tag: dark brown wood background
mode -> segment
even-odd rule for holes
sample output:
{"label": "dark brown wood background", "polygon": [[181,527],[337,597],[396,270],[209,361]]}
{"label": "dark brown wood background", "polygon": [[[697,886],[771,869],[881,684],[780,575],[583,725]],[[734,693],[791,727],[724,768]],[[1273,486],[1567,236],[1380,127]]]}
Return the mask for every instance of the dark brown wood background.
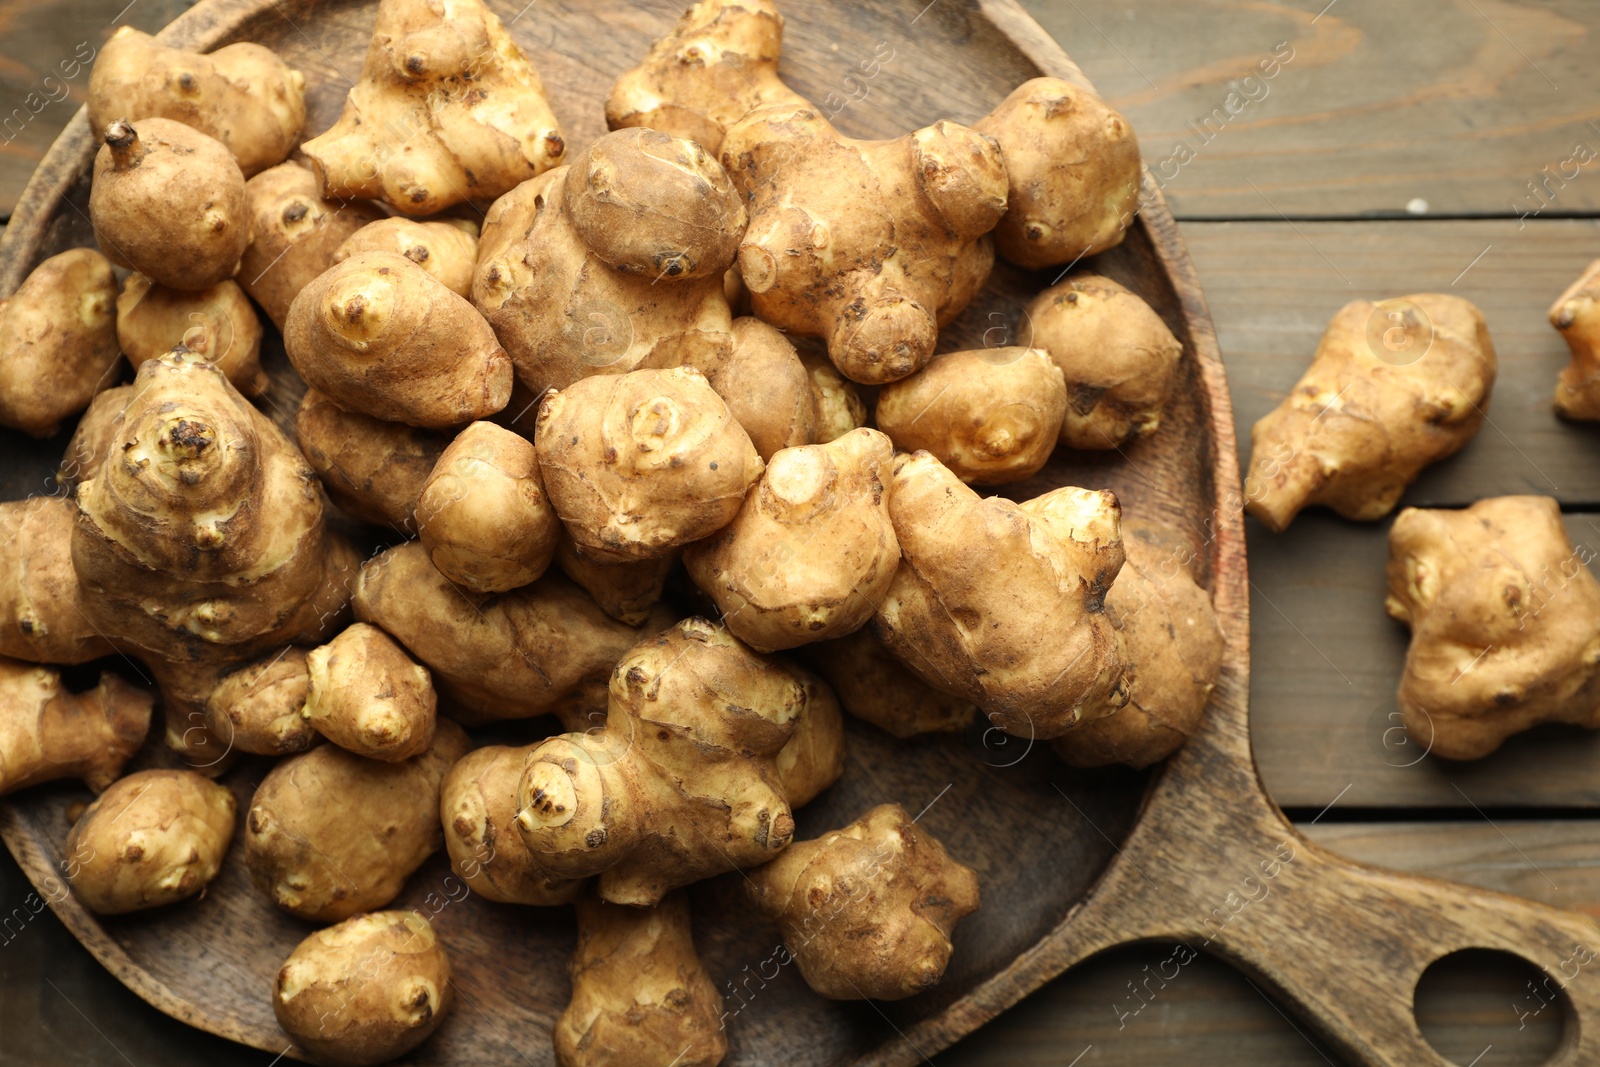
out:
{"label": "dark brown wood background", "polygon": [[[1489,423],[1464,453],[1427,473],[1406,502],[1451,506],[1506,492],[1547,492],[1563,502],[1575,542],[1600,548],[1600,431],[1558,423],[1548,399],[1566,348],[1544,320],[1545,307],[1600,249],[1600,68],[1592,59],[1600,5],[1581,0],[1023,0],[1134,127],[1185,236],[1214,313],[1242,437],[1299,377],[1328,318],[1347,300],[1430,290],[1459,292],[1484,308],[1502,363]],[[1250,524],[1253,629],[1252,738],[1270,792],[1320,843],[1363,860],[1498,889],[1600,914],[1600,736],[1569,730],[1535,731],[1477,765],[1448,765],[1384,743],[1406,638],[1382,612],[1387,523],[1363,527],[1311,513],[1278,538]],[[1204,958],[1143,1000],[1132,991],[1171,949],[1155,946],[1121,951],[1078,968],[937,1060],[944,1067],[1186,1064],[1237,1067],[1337,1063],[1244,976]],[[0,1064],[268,1064],[270,1059],[168,1021],[120,986],[59,926],[7,855],[0,854]],[[68,80],[61,66],[124,22],[153,31],[183,10],[174,0],[0,0],[0,213],[7,213],[41,153],[82,100],[87,70]],[[1417,991],[1418,1019],[1443,1054],[1475,1067],[1541,1063],[1560,1038],[1560,1003],[1545,1007],[1529,987],[1537,973],[1496,959],[1475,958],[1439,967]],[[1272,79],[1240,82],[1276,56]]]}

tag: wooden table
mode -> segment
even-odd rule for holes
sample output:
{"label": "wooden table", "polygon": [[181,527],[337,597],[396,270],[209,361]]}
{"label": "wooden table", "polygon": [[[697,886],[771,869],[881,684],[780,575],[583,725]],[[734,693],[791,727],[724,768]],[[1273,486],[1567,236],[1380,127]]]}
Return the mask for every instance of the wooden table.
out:
{"label": "wooden table", "polygon": [[[1131,123],[1182,227],[1214,313],[1242,437],[1299,377],[1328,318],[1347,300],[1433,290],[1460,293],[1485,310],[1502,365],[1488,424],[1464,453],[1426,473],[1406,503],[1447,506],[1505,493],[1550,493],[1562,501],[1575,542],[1600,549],[1600,429],[1561,424],[1548,403],[1566,348],[1544,319],[1546,306],[1600,249],[1600,72],[1585,45],[1600,25],[1600,7],[1577,0],[1024,0]],[[1252,734],[1262,774],[1275,799],[1318,840],[1353,857],[1600,912],[1600,736],[1567,729],[1534,731],[1478,764],[1451,765],[1385,744],[1406,634],[1382,613],[1387,524],[1357,525],[1312,512],[1279,537],[1250,524],[1253,629]],[[1337,1062],[1246,977],[1203,958],[1145,1004],[1130,989],[1170,948],[1119,951],[1066,975],[944,1056],[939,1065],[1311,1065]],[[266,1064],[272,1059],[192,1031],[150,1009],[103,971],[42,906],[8,856],[0,856],[0,1064]],[[92,0],[0,3],[0,102],[23,109],[0,127],[0,211],[7,211],[38,157],[82,98],[87,72],[63,83],[57,67],[85,42],[96,48],[117,20],[154,30],[184,8],[180,1]],[[1530,992],[1538,972],[1509,960],[1474,958],[1437,967],[1417,993],[1417,1013],[1429,1038],[1456,1062],[1484,1067],[1540,1063],[1560,1038],[1561,1012]],[[1276,60],[1275,77],[1247,80],[1263,59]]]}

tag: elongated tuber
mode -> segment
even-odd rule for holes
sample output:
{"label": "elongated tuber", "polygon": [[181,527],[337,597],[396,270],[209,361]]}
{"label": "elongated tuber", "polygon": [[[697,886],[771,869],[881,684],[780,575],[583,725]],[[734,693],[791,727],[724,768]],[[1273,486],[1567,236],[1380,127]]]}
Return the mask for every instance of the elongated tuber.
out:
{"label": "elongated tuber", "polygon": [[385,911],[355,917],[309,935],[299,944],[277,973],[273,1000],[277,1021],[314,1062],[335,1067],[366,1067],[396,1059],[425,1041],[445,1018],[455,999],[448,958],[429,921],[416,912]]}
{"label": "elongated tuber", "polygon": [[334,263],[334,254],[348,237],[384,215],[373,206],[359,201],[346,203],[322,197],[315,175],[303,163],[294,160],[271,168],[248,180],[246,188],[251,238],[240,262],[237,280],[281,332],[295,295]]}
{"label": "elongated tuber", "polygon": [[530,752],[518,791],[516,827],[543,870],[572,879],[599,874],[599,894],[609,902],[653,906],[670,890],[725,871],[762,864],[783,850],[793,835],[794,821],[774,762],[805,709],[806,690],[793,673],[744,647],[724,628],[695,617],[643,642],[620,660],[612,674],[608,717],[601,729],[550,738]]}
{"label": "elongated tuber", "polygon": [[1109,492],[1063,487],[1021,505],[999,498],[981,499],[927,452],[897,458],[888,503],[904,558],[873,622],[880,638],[903,663],[929,685],[973,701],[1005,732],[1027,738],[1051,738],[1120,708],[1128,699],[1121,637],[1104,614],[1104,598],[1123,562],[1117,499]]}
{"label": "elongated tuber", "polygon": [[831,685],[845,711],[901,739],[924,733],[963,731],[972,721],[978,709],[970,700],[951,695],[929,686],[902,665],[868,627],[836,640],[805,646],[795,653]]}
{"label": "elongated tuber", "polygon": [[151,695],[108,672],[103,674],[96,688],[82,693],[69,692],[54,669],[0,658],[0,796],[40,783],[60,779],[80,779],[96,793],[109,787],[144,741],[154,705]]}
{"label": "elongated tuber", "polygon": [[526,758],[534,747],[487,746],[472,751],[456,763],[442,785],[440,815],[452,868],[481,896],[498,902],[547,906],[572,902],[582,890],[584,880],[555,877],[542,870],[513,825],[517,812],[516,794]]}
{"label": "elongated tuber", "polygon": [[1087,450],[1114,449],[1129,440],[1156,432],[1174,386],[1183,349],[1159,315],[1140,297],[1112,279],[1080,271],[1039,294],[1026,308],[1034,345],[1048,351],[1065,376],[1067,403],[1059,441],[1065,446]]}
{"label": "elongated tuber", "polygon": [[218,141],[188,126],[162,118],[140,118],[138,128],[121,119],[103,129],[104,142],[95,159],[89,207],[97,244],[111,262],[137,271],[158,284],[180,290],[201,291],[233,276],[251,236],[244,177],[229,150]]}
{"label": "elongated tuber", "polygon": [[729,130],[722,148],[722,164],[747,202],[751,220],[738,254],[740,272],[758,317],[789,332],[826,338],[830,357],[847,378],[876,385],[902,378],[923,366],[933,352],[937,328],[962,311],[992,267],[993,248],[984,238],[1006,210],[1006,169],[993,139],[951,122],[940,122],[891,141],[858,141],[843,137],[817,111],[805,106],[770,107],[746,116]]}
{"label": "elongated tuber", "polygon": [[1196,583],[1188,567],[1194,550],[1172,530],[1146,523],[1129,522],[1122,526],[1125,563],[1106,597],[1105,615],[1122,634],[1128,665],[1129,703],[1115,714],[1088,722],[1054,740],[1054,747],[1067,763],[1084,768],[1120,762],[1141,769],[1175,752],[1197,729],[1219,673],[1225,643],[1207,592]]}
{"label": "elongated tuber", "polygon": [[959,920],[979,907],[979,888],[975,872],[949,857],[941,843],[916,825],[900,805],[887,804],[874,808],[852,824],[814,840],[794,843],[780,858],[750,874],[749,894],[781,927],[787,945],[808,985],[822,996],[838,1000],[897,1000],[923,992],[940,982],[952,953],[951,933]]}
{"label": "elongated tuber", "polygon": [[289,647],[261,661],[236,670],[222,679],[206,701],[206,724],[212,735],[229,749],[265,755],[282,756],[305,750],[319,738],[304,714],[310,682],[306,649]]}
{"label": "elongated tuber", "polygon": [[680,893],[668,896],[652,909],[628,908],[589,898],[577,901],[578,944],[570,966],[573,997],[554,1027],[556,1060],[560,1067],[716,1067],[727,1053],[727,1035],[722,1023],[722,999],[694,950],[687,897]]}
{"label": "elongated tuber", "polygon": [[733,261],[747,218],[739,195],[715,159],[696,143],[649,130],[626,130],[601,137],[568,166],[519,187],[496,202],[485,217],[472,298],[516,363],[518,379],[533,393],[567,388],[585,376],[688,364],[698,366],[721,357],[731,343],[731,318],[722,277]]}
{"label": "elongated tuber", "polygon": [[394,217],[367,224],[344,241],[334,253],[333,262],[340,262],[353,255],[371,251],[385,251],[402,255],[424,269],[442,284],[462,297],[470,297],[477,252],[477,225],[465,220],[444,220],[420,222],[405,218]]}
{"label": "elongated tuber", "polygon": [[1310,367],[1282,403],[1253,426],[1251,456],[1245,484],[1245,509],[1271,530],[1283,531],[1304,506],[1323,503],[1348,519],[1371,521],[1388,514],[1425,467],[1463,448],[1483,422],[1496,372],[1496,355],[1482,313],[1470,301],[1444,294],[1418,294],[1376,304],[1363,300],[1345,305],[1330,322]]}
{"label": "elongated tuber", "polygon": [[606,614],[631,626],[638,626],[644,623],[662,596],[667,578],[680,556],[676,552],[654,559],[618,562],[597,560],[578,554],[570,537],[563,534],[557,546],[556,562],[566,576],[585,590]]}
{"label": "elongated tuber", "polygon": [[547,574],[534,584],[493,597],[471,597],[447,580],[431,563],[423,546],[412,541],[380,554],[362,568],[355,594],[356,616],[387,631],[432,672],[435,687],[457,717],[475,722],[532,717],[550,712],[583,681],[607,677],[617,660],[643,637],[640,631],[605,615],[583,591],[558,574]]}
{"label": "elongated tuber", "polygon": [[150,35],[122,25],[101,48],[90,77],[87,104],[90,130],[101,131],[118,118],[160,118],[182,123],[217,140],[232,153],[246,178],[283,161],[296,145],[306,118],[304,74],[290,67],[268,48],[251,42],[232,43],[205,55],[164,47]]}
{"label": "elongated tuber", "polygon": [[540,412],[535,442],[546,491],[581,554],[619,561],[655,558],[714,533],[734,519],[748,489],[759,479],[763,465],[747,434],[700,373],[690,367],[587,378],[546,397]]}
{"label": "elongated tuber", "polygon": [[298,409],[295,422],[296,440],[334,504],[353,518],[410,534],[415,529],[414,513],[424,485],[450,440],[445,432],[417,428],[346,410],[315,389],[308,389]]}
{"label": "elongated tuber", "polygon": [[311,651],[306,658],[308,686],[303,715],[316,731],[340,747],[371,759],[397,763],[422,754],[433,742],[436,726],[436,697],[428,670],[414,662],[385,632],[364,622],[349,627],[328,643]]}
{"label": "elongated tuber", "polygon": [[329,923],[385,906],[397,896],[409,875],[443,844],[439,813],[440,786],[447,771],[471,746],[463,730],[448,720],[441,720],[430,749],[411,760],[393,763],[363,758],[334,745],[322,745],[278,763],[257,788],[246,819],[243,856],[253,884],[277,906],[300,918]]}
{"label": "elongated tuber", "polygon": [[1546,721],[1600,727],[1600,586],[1585,565],[1595,557],[1591,549],[1571,545],[1556,500],[1532,495],[1484,499],[1464,510],[1404,509],[1390,531],[1387,613],[1410,626],[1412,636],[1397,697],[1407,732],[1419,749],[1449,759],[1477,759],[1495,751],[1509,736]]}
{"label": "elongated tuber", "polygon": [[386,252],[365,252],[343,260],[312,281],[294,299],[283,334],[288,357],[308,383],[345,409],[428,429],[467,423],[501,410],[510,398],[512,366],[492,331],[472,306],[406,257]]}
{"label": "elongated tuber", "polygon": [[325,195],[379,199],[406,216],[427,216],[462,202],[491,200],[560,163],[566,147],[536,71],[495,14],[480,0],[453,0],[448,7],[419,0],[381,0],[361,78],[350,90],[339,120],[326,132],[300,146],[315,167]]}
{"label": "elongated tuber", "polygon": [[1027,479],[1044,466],[1055,446],[1067,408],[1068,397],[1061,370],[1041,348],[1002,347],[940,354],[918,373],[883,388],[875,408],[875,422],[900,451],[927,450],[966,483],[978,485],[1002,484]]}
{"label": "elongated tuber", "polygon": [[156,285],[139,273],[130,275],[116,303],[116,333],[121,349],[135,368],[179,345],[214,362],[242,393],[255,397],[267,391],[269,381],[259,362],[262,327],[244,291],[230,278],[204,290],[189,292]]}
{"label": "elongated tuber", "polygon": [[70,498],[49,496],[0,503],[0,543],[7,547],[0,566],[0,654],[38,663],[79,664],[113,653],[115,649],[108,636],[97,629],[84,612],[83,591],[71,562],[70,545],[78,509]]}
{"label": "elongated tuber", "polygon": [[105,916],[168,905],[203,891],[219,872],[233,835],[237,804],[231,791],[190,770],[145,770],[118,780],[83,812],[68,835],[65,850],[71,861],[69,879],[75,895],[91,911]]}
{"label": "elongated tuber", "polygon": [[716,155],[730,126],[756,108],[783,104],[802,105],[806,102],[783,83],[778,75],[783,19],[771,0],[700,0],[685,11],[668,35],[655,42],[639,65],[618,77],[605,104],[609,128],[646,127],[696,141]]}
{"label": "elongated tuber", "polygon": [[141,366],[131,398],[111,427],[111,457],[77,488],[79,519],[70,541],[73,566],[85,593],[82,604],[90,623],[140,655],[161,685],[169,745],[210,766],[223,750],[207,738],[205,703],[224,674],[296,640],[315,644],[340,627],[358,561],[350,545],[325,529],[321,493],[300,452],[205,359],[180,349]]}
{"label": "elongated tuber", "polygon": [[867,624],[888,590],[900,561],[900,550],[890,517],[888,492],[894,448],[888,437],[874,430],[858,429],[828,444],[784,449],[778,452],[730,525],[711,538],[691,545],[684,556],[691,577],[716,603],[730,632],[756,649],[768,652],[842,636]]}
{"label": "elongated tuber", "polygon": [[1557,299],[1549,311],[1549,320],[1567,342],[1571,353],[1571,362],[1560,374],[1555,393],[1554,406],[1557,413],[1565,418],[1577,420],[1600,420],[1600,342],[1600,307],[1596,304],[1600,293],[1600,260],[1594,260],[1584,271]]}
{"label": "elongated tuber", "polygon": [[1139,144],[1127,120],[1092,91],[1057,78],[1042,77],[1026,81],[992,112],[972,125],[974,129],[995,139],[1003,152],[1009,185],[1006,213],[995,229],[994,240],[999,254],[1021,267],[1035,269],[1075,262],[1120,244],[1137,211],[1141,177]]}
{"label": "elongated tuber", "polygon": [[83,410],[98,392],[112,385],[119,354],[115,324],[116,282],[107,258],[92,250],[79,248],[50,257],[31,272],[12,296],[0,302],[0,424],[39,437],[54,436],[63,420]]}
{"label": "elongated tuber", "polygon": [[415,517],[421,540],[436,568],[456,584],[478,593],[504,592],[531,583],[542,575],[552,561],[562,526],[544,490],[534,445],[520,435],[489,422],[475,422],[462,430],[439,458],[420,495]]}

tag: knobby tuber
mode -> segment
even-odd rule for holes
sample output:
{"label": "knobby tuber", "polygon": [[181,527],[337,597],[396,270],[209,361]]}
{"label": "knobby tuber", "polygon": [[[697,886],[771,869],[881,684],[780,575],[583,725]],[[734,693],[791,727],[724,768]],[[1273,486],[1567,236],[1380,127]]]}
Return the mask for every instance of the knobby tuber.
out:
{"label": "knobby tuber", "polygon": [[358,916],[309,935],[297,946],[277,974],[273,1000],[277,1021],[314,1062],[335,1067],[367,1067],[393,1060],[419,1045],[438,1028],[455,1000],[449,960],[429,921],[416,912],[387,911]]}
{"label": "knobby tuber", "polygon": [[77,248],[49,257],[33,270],[11,297],[0,301],[0,423],[35,437],[53,437],[63,420],[83,410],[99,391],[114,384],[119,355],[115,315],[116,281],[107,258],[90,249]]}
{"label": "knobby tuber", "polygon": [[941,843],[916,825],[898,804],[887,804],[874,808],[852,824],[814,840],[796,842],[777,859],[749,875],[749,893],[762,910],[777,921],[803,977],[813,990],[833,1000],[897,1000],[928,990],[941,980],[952,953],[950,934],[959,920],[979,907],[979,888],[975,872],[950,858]]}
{"label": "knobby tuber", "polygon": [[439,818],[440,786],[448,770],[471,746],[465,732],[448,719],[439,721],[433,743],[424,754],[403,762],[384,762],[361,757],[329,743],[279,762],[256,789],[246,819],[243,856],[253,884],[277,906],[303,919],[329,923],[385,906],[399,893],[407,877],[444,843]]}
{"label": "knobby tuber", "polygon": [[588,592],[598,606],[608,615],[631,626],[643,624],[662,597],[666,581],[680,554],[675,552],[653,559],[613,562],[579,555],[570,537],[563,532],[557,546],[555,561],[565,575]]}
{"label": "knobby tuber", "polygon": [[730,632],[758,650],[768,652],[841,636],[866,625],[886,594],[900,561],[900,550],[890,516],[888,494],[894,447],[884,433],[860,428],[826,445],[811,445],[779,450],[731,523],[721,533],[689,546],[684,559],[692,578],[716,603]]}
{"label": "knobby tuber", "polygon": [[89,911],[104,915],[120,914],[174,903],[203,891],[219,871],[233,835],[237,805],[232,791],[190,770],[147,770],[124,777],[109,787],[80,816],[67,836],[65,851],[71,865],[68,875],[74,893]]}
{"label": "knobby tuber", "polygon": [[922,733],[963,731],[971,723],[978,709],[970,700],[932,688],[904,667],[885,647],[868,626],[842,638],[803,647],[795,654],[830,684],[844,710],[899,738],[908,738]]}
{"label": "knobby tuber", "polygon": [[308,686],[303,715],[313,728],[329,741],[359,755],[387,762],[399,762],[422,754],[432,744],[436,726],[436,697],[428,670],[414,662],[384,631],[365,623],[356,623],[307,655]]}
{"label": "knobby tuber", "polygon": [[415,530],[414,513],[424,485],[450,440],[446,432],[422,429],[345,410],[314,388],[306,390],[295,419],[296,440],[333,503],[352,518],[408,533]]}
{"label": "knobby tuber", "polygon": [[1563,417],[1576,420],[1600,420],[1600,342],[1600,308],[1596,302],[1600,292],[1600,259],[1589,264],[1582,275],[1558,297],[1549,312],[1549,321],[1565,338],[1571,353],[1571,363],[1560,372],[1554,400],[1555,411]]}
{"label": "knobby tuber", "polygon": [[487,746],[472,751],[456,763],[442,785],[440,815],[452,868],[479,894],[492,901],[530,905],[557,905],[573,901],[583,889],[584,880],[552,876],[541,868],[513,824],[517,813],[517,789],[527,757],[534,747]]}
{"label": "knobby tuber", "polygon": [[310,683],[306,649],[289,647],[270,657],[226,675],[208,697],[206,705],[206,724],[212,735],[226,748],[243,752],[275,756],[287,755],[308,749],[319,736],[304,714]]}
{"label": "knobby tuber", "polygon": [[4,620],[0,630],[0,655],[38,663],[74,665],[112,654],[115,649],[108,636],[96,628],[84,611],[84,594],[71,559],[70,544],[78,513],[75,503],[68,497],[42,496],[0,503],[0,543],[8,547],[0,562],[0,609]]}
{"label": "knobby tuber", "polygon": [[1119,504],[1112,493],[1065,486],[1021,505],[999,498],[981,499],[927,452],[897,458],[888,503],[904,558],[873,622],[878,634],[897,657],[927,684],[973,701],[1006,733],[1029,738],[1054,738],[1083,723],[1117,711],[1128,699],[1121,637],[1104,613],[1104,598],[1123,562]]}
{"label": "knobby tuber", "polygon": [[333,262],[340,262],[353,255],[371,251],[385,251],[402,255],[424,269],[442,284],[464,298],[470,296],[477,253],[477,225],[467,220],[443,220],[420,222],[406,218],[394,217],[367,224],[344,241],[334,253]]}
{"label": "knobby tuber", "polygon": [[1546,721],[1600,727],[1600,586],[1587,568],[1593,551],[1571,545],[1556,500],[1533,495],[1484,499],[1464,510],[1404,509],[1390,531],[1387,613],[1410,626],[1412,636],[1397,697],[1407,733],[1421,750],[1449,759],[1476,759],[1491,753],[1509,736]]}
{"label": "knobby tuber", "polygon": [[1287,398],[1253,427],[1251,456],[1245,484],[1245,510],[1274,532],[1283,531],[1303,507],[1322,503],[1348,519],[1371,521],[1388,514],[1424,467],[1463,448],[1483,422],[1496,372],[1496,356],[1482,313],[1468,300],[1445,294],[1419,294],[1377,304],[1362,299],[1345,305],[1330,322],[1313,361]]}
{"label": "knobby tuber", "polygon": [[95,689],[73,694],[63,684],[59,673],[51,668],[0,658],[0,796],[40,783],[67,778],[80,780],[97,793],[109,787],[144,741],[148,731],[154,703],[152,696],[111,673],[103,673]]}
{"label": "knobby tuber", "polygon": [[1088,450],[1114,449],[1131,439],[1155,433],[1174,386],[1183,348],[1162,319],[1143,299],[1114,280],[1087,272],[1077,272],[1040,293],[1025,309],[1033,345],[1048,351],[1065,376],[1067,403],[1059,441],[1069,447]]}
{"label": "knobby tuber", "polygon": [[130,274],[116,303],[116,335],[122,351],[135,368],[180,346],[217,364],[233,385],[249,397],[266,393],[270,382],[259,361],[262,327],[243,289],[231,278],[205,289],[192,292],[158,286],[139,273]]}
{"label": "knobby tuber", "polygon": [[463,202],[492,200],[559,163],[566,148],[537,72],[497,17],[481,0],[453,0],[447,5],[426,0],[381,0],[360,79],[350,90],[340,117],[330,130],[300,146],[315,167],[325,196],[379,199],[407,216],[428,216]]}
{"label": "knobby tuber", "polygon": [[884,387],[875,408],[875,422],[900,451],[927,450],[966,483],[977,485],[994,485],[1024,480],[1042,469],[1054,449],[1069,402],[1060,367],[1040,348],[1001,347],[940,354],[918,373]]}

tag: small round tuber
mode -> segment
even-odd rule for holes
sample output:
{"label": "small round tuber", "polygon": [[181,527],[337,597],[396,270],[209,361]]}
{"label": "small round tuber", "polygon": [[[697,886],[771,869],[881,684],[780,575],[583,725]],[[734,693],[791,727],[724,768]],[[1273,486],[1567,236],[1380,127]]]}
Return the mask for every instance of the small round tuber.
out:
{"label": "small round tuber", "polygon": [[201,893],[218,873],[233,836],[237,804],[232,791],[188,770],[146,770],[119,779],[86,809],[69,832],[65,847],[70,862],[69,879],[74,893],[87,909],[101,915],[115,915],[169,904]]}
{"label": "small round tuber", "polygon": [[223,678],[206,702],[206,718],[209,731],[227,747],[244,752],[276,756],[292,754],[309,748],[319,737],[304,715],[309,683],[306,649],[288,647],[267,659],[236,670]]}
{"label": "small round tuber", "polygon": [[307,655],[308,689],[302,715],[318,733],[342,748],[371,759],[397,763],[422,754],[432,744],[436,726],[436,697],[428,670],[414,662],[384,631],[365,623],[356,623]]}
{"label": "small round tuber", "polygon": [[77,248],[49,257],[31,272],[12,296],[0,302],[0,424],[40,438],[55,435],[62,421],[83,410],[100,391],[114,384],[119,355],[115,315],[116,281],[107,258],[90,249]]}
{"label": "small round tuber", "polygon": [[117,338],[122,350],[135,368],[180,346],[215,363],[235,386],[248,397],[266,393],[270,383],[259,362],[262,327],[245,293],[232,278],[197,292],[168,289],[136,273],[130,275],[117,301]]}

